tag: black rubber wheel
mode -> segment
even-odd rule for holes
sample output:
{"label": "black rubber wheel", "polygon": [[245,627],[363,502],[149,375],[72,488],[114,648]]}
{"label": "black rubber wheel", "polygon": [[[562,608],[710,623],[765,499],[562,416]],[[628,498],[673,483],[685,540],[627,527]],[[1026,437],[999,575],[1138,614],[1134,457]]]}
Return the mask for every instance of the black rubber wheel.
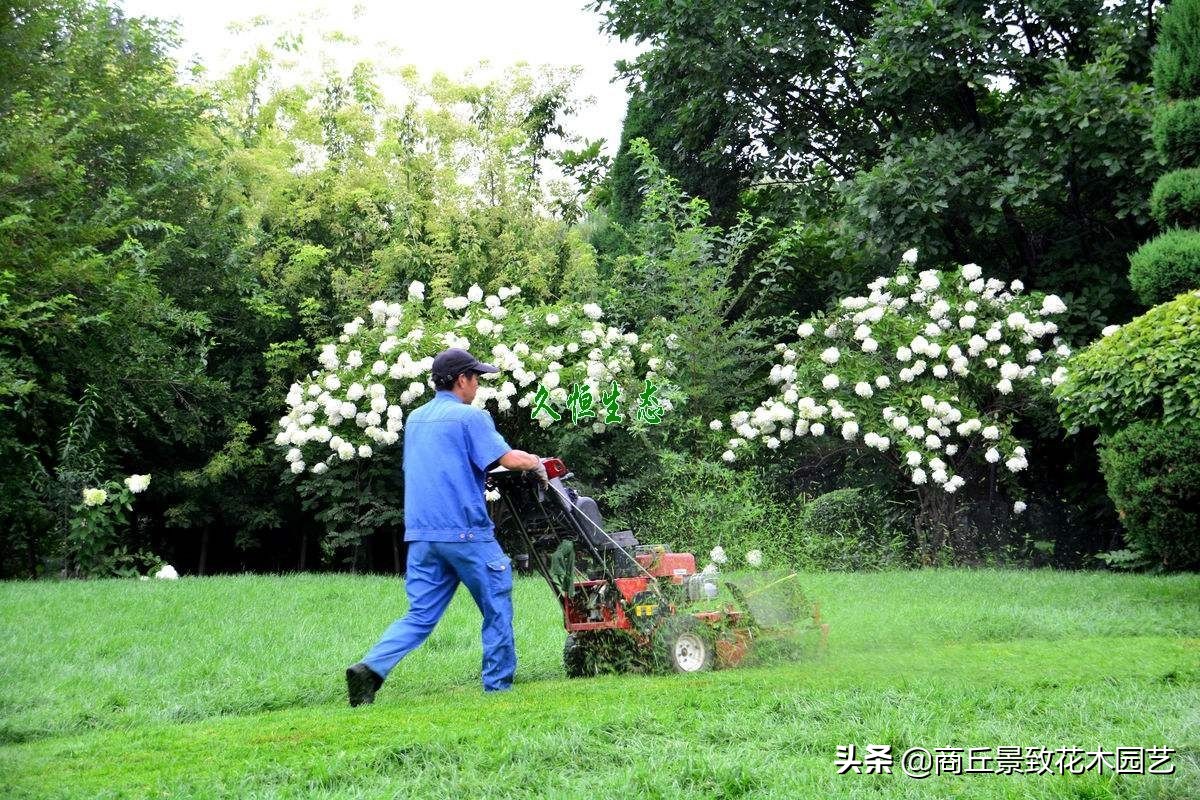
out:
{"label": "black rubber wheel", "polygon": [[586,652],[586,644],[574,633],[567,635],[563,651],[563,664],[567,677],[571,678],[584,677],[588,676]]}
{"label": "black rubber wheel", "polygon": [[696,673],[713,669],[715,650],[714,640],[709,627],[692,616],[682,615],[667,618],[659,626],[654,635],[653,644],[656,661],[662,670],[679,673]]}

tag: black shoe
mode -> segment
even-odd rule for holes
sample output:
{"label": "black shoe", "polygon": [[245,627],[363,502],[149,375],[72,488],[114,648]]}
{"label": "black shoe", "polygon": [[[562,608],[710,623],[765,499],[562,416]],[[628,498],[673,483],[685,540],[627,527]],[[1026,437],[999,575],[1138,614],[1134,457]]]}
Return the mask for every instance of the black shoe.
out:
{"label": "black shoe", "polygon": [[353,665],[346,670],[346,677],[348,692],[349,704],[354,707],[364,704],[372,704],[377,691],[383,683],[383,679],[366,665],[360,662]]}

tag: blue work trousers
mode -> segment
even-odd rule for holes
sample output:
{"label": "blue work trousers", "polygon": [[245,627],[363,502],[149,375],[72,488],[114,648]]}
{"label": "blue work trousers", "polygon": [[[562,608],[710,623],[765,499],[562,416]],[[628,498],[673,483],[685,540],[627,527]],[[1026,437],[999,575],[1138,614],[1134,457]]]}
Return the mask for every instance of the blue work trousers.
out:
{"label": "blue work trousers", "polygon": [[482,614],[482,682],[486,692],[509,689],[517,667],[513,629],[512,592],[513,581],[511,561],[497,542],[447,542],[415,541],[408,544],[406,587],[409,609],[406,615],[392,624],[361,661],[384,679],[402,658],[421,644],[430,634],[450,603],[460,582],[466,585]]}

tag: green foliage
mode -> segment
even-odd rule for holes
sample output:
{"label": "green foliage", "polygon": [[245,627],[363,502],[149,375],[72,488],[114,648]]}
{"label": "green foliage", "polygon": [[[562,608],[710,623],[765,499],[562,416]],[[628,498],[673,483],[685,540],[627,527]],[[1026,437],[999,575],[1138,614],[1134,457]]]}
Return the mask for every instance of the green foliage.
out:
{"label": "green foliage", "polygon": [[1163,568],[1176,570],[1200,567],[1200,417],[1179,417],[1169,422],[1139,421],[1104,437],[1101,442],[1100,457],[1109,492],[1121,518],[1129,543]]}
{"label": "green foliage", "polygon": [[60,433],[56,462],[52,471],[46,470],[38,461],[33,464],[36,471],[35,486],[53,520],[53,535],[55,546],[66,562],[62,568],[71,571],[68,539],[78,517],[78,500],[85,487],[97,485],[104,466],[103,454],[100,444],[94,438],[95,423],[101,409],[100,395],[93,386],[88,386],[83,393],[71,423]]}
{"label": "green foliage", "polygon": [[585,147],[578,151],[567,149],[558,155],[557,162],[564,175],[575,180],[579,189],[569,198],[560,198],[557,204],[557,211],[566,223],[577,223],[582,215],[582,205],[592,198],[604,193],[603,180],[611,164],[611,158],[600,151],[605,142],[604,138],[585,142]]}
{"label": "green foliage", "polygon": [[[164,513],[164,525],[182,531],[175,535],[177,539],[199,535],[201,541],[206,534],[233,531],[235,545],[244,552],[255,550],[260,544],[258,537],[263,532],[281,525],[289,503],[290,488],[280,484],[273,452],[259,442],[254,427],[245,421],[233,425],[225,444],[199,468],[181,471],[177,477],[175,501]],[[196,574],[206,574],[209,569],[202,556]]]}
{"label": "green foliage", "polygon": [[[414,278],[432,287],[521,282],[530,298],[595,295],[595,250],[543,208],[578,214],[580,197],[555,198],[543,188],[539,171],[558,156],[550,143],[574,144],[562,123],[573,107],[571,70],[517,68],[491,81],[418,80],[411,69],[399,75],[411,104],[397,109],[384,103],[379,69],[366,62],[312,77],[294,68],[302,37],[284,34],[217,81],[182,81],[169,53],[178,39],[169,24],[127,16],[104,0],[67,0],[57,3],[16,3],[0,13],[0,246],[7,255],[0,283],[0,458],[14,467],[0,474],[0,526],[4,573],[36,574],[62,534],[70,507],[35,489],[62,467],[55,437],[70,426],[86,386],[94,387],[95,475],[133,464],[155,470],[157,499],[141,518],[158,550],[181,555],[210,538],[227,559],[255,554],[277,569],[278,557],[259,546],[273,538],[288,550],[313,522],[290,487],[282,485],[266,437],[282,396],[305,355],[342,320],[377,298],[395,299]],[[604,165],[584,151],[571,164],[593,183]]]}
{"label": "green foliage", "polygon": [[[63,294],[43,300],[28,300],[21,302],[15,301],[12,294],[17,275],[6,269],[0,273],[0,328],[7,337],[44,341],[52,337],[54,322],[68,317],[67,312],[77,298],[69,294]],[[15,352],[3,347],[0,351],[0,413],[17,411],[32,400],[31,396],[38,388],[38,367],[28,353]],[[4,434],[0,439],[0,447],[11,447],[16,445],[16,432],[6,429],[12,418],[6,414],[0,418],[5,426]],[[11,218],[6,221],[14,224],[20,221]]]}
{"label": "green foliage", "polygon": [[739,161],[729,159],[728,154],[715,152],[713,146],[722,134],[718,127],[723,123],[719,114],[713,115],[697,101],[680,110],[635,87],[631,87],[618,151],[609,174],[609,189],[607,204],[616,220],[625,225],[634,224],[640,217],[645,191],[640,175],[642,158],[635,147],[635,141],[645,140],[662,161],[665,171],[677,179],[684,194],[705,200],[712,223],[725,226],[734,222],[742,176]]}
{"label": "green foliage", "polygon": [[873,569],[906,565],[907,536],[887,527],[888,518],[883,512],[885,501],[876,491],[854,487],[834,490],[818,496],[805,506],[800,523],[807,537],[802,551],[811,561],[831,569]]}
{"label": "green foliage", "polygon": [[1069,364],[1067,380],[1055,390],[1063,423],[1068,427],[1095,427],[1105,434],[1112,434],[1142,420],[1161,420],[1168,425],[1200,417],[1200,292],[1194,291],[1157,306],[1074,355]]}
{"label": "green foliage", "polygon": [[1170,164],[1186,167],[1164,174],[1155,185],[1150,199],[1151,213],[1165,232],[1142,245],[1130,258],[1130,282],[1142,303],[1156,307],[1081,353],[1072,364],[1071,377],[1058,391],[1063,421],[1099,426],[1101,467],[1131,548],[1104,556],[1109,563],[1128,568],[1149,559],[1168,569],[1189,568],[1200,563],[1200,492],[1200,421],[1200,290],[1200,216],[1200,169],[1195,168],[1200,128],[1200,1],[1174,0],[1163,14],[1153,69],[1156,90],[1166,102],[1156,116],[1153,131],[1154,144]]}
{"label": "green foliage", "polygon": [[392,459],[379,458],[356,463],[319,479],[299,482],[297,488],[303,500],[303,505],[324,528],[320,541],[324,562],[332,564],[343,564],[355,571],[360,565],[362,545],[370,535],[380,531],[396,531],[404,524],[402,493],[398,480],[400,471],[398,463]]}
{"label": "green foliage", "polygon": [[[643,189],[639,176],[640,161],[631,149],[634,142],[653,134],[658,128],[636,93],[631,91],[623,124],[620,146],[607,177],[608,190],[606,207],[614,220],[624,225],[632,225],[638,220],[641,210]],[[679,174],[672,169],[672,174]]]}
{"label": "green foliage", "polygon": [[1144,552],[1139,549],[1123,548],[1121,549],[1097,554],[1098,559],[1111,569],[1118,570],[1142,570],[1153,564]]}
{"label": "green foliage", "polygon": [[[126,531],[133,502],[133,493],[130,488],[116,481],[109,481],[84,491],[84,502],[75,504],[72,508],[73,513],[63,545],[64,574],[74,577],[137,577],[146,570],[161,566],[162,560],[143,549],[132,553]],[[88,491],[104,493],[104,500],[89,503],[86,496]]]}
{"label": "green foliage", "polygon": [[1143,304],[1150,306],[1165,302],[1183,292],[1200,287],[1200,230],[1186,229],[1173,229],[1165,232],[1145,243],[1130,257],[1129,281]]}
{"label": "green foliage", "polygon": [[654,113],[638,123],[676,175],[692,164],[728,171],[742,189],[771,190],[790,199],[790,216],[775,218],[782,227],[798,219],[817,220],[812,209],[832,209],[848,250],[883,264],[910,246],[940,263],[989,263],[996,275],[1062,294],[1077,317],[1064,332],[1094,332],[1108,318],[1127,315],[1132,304],[1123,269],[1127,253],[1147,237],[1147,199],[1160,162],[1147,144],[1152,92],[1148,85],[1152,27],[1142,3],[1120,2],[1070,7],[1005,0],[981,9],[963,2],[900,0],[856,5],[797,0],[784,11],[768,3],[720,0],[591,0],[607,31],[644,48],[623,69],[638,88],[637,102]]}
{"label": "green foliage", "polygon": [[[1200,168],[1174,170],[1161,176],[1155,185],[1150,200],[1151,214],[1162,228],[1200,228]],[[1200,286],[1200,271],[1196,281],[1192,286]]]}
{"label": "green foliage", "polygon": [[1192,99],[1161,103],[1155,113],[1152,131],[1152,135],[1156,151],[1166,159],[1168,165],[1173,168],[1186,168],[1200,166],[1200,97]]}
{"label": "green foliage", "polygon": [[[759,245],[748,252],[737,274],[744,287],[739,308],[759,319],[763,338],[773,338],[770,334],[793,330],[797,321],[825,308],[833,297],[845,295],[865,283],[873,266],[860,252],[849,246],[836,228],[835,221],[827,219],[812,221],[801,218],[787,225],[773,223],[771,214],[777,210],[768,208],[752,217],[758,232]],[[739,212],[739,219],[747,219],[747,212]]]}
{"label": "green foliage", "polygon": [[755,325],[769,322],[755,317],[765,294],[762,286],[748,281],[740,285],[735,282],[735,267],[759,244],[765,224],[742,215],[728,232],[707,224],[708,204],[700,198],[688,197],[674,177],[668,175],[646,140],[638,139],[630,147],[640,161],[639,173],[644,192],[640,221],[630,232],[630,250],[616,259],[608,285],[609,305],[620,317],[669,341],[679,370],[673,377],[689,401],[689,415],[702,420],[718,415],[741,390],[760,361],[761,346],[756,342]]}
{"label": "green foliage", "polygon": [[[1121,75],[1129,69],[1128,54],[1113,46],[1083,66],[1058,61],[1048,65],[1043,79],[1016,98],[977,96],[979,121],[962,132],[892,140],[885,145],[882,159],[847,186],[852,221],[861,240],[885,252],[896,252],[911,244],[933,259],[988,262],[1000,277],[1020,277],[1044,290],[1060,292],[1067,298],[1083,328],[1096,328],[1079,318],[1095,309],[1118,314],[1127,304],[1127,291],[1118,266],[1146,228],[1146,193],[1158,170],[1158,160],[1150,150],[1144,130],[1151,110],[1151,93],[1144,86],[1122,82]],[[1102,230],[1121,239],[1123,244],[1110,248],[1095,245]],[[1057,217],[1054,209],[1074,208],[1068,220]]]}
{"label": "green foliage", "polygon": [[657,464],[646,466],[637,478],[597,494],[616,516],[612,524],[629,525],[641,543],[665,543],[677,551],[696,553],[698,567],[704,564],[712,548],[720,544],[730,557],[733,569],[743,565],[745,553],[752,549],[763,550],[766,565],[791,564],[803,541],[803,530],[799,524],[802,502],[776,499],[761,478],[750,471],[733,471],[718,462],[695,458],[685,453],[667,450],[658,454]]}
{"label": "green foliage", "polygon": [[1200,2],[1196,0],[1172,0],[1162,15],[1153,64],[1154,87],[1164,97],[1174,99],[1200,98]]}
{"label": "green foliage", "polygon": [[[292,72],[282,54],[266,52],[217,87],[230,120],[245,119],[243,145],[228,156],[256,224],[251,256],[262,294],[275,306],[302,318],[302,331],[290,319],[289,332],[308,334],[310,343],[375,299],[396,300],[413,279],[437,287],[520,283],[530,295],[553,300],[564,287],[563,273],[588,256],[587,243],[567,235],[566,225],[537,211],[558,201],[546,195],[537,179],[541,162],[552,156],[545,143],[569,110],[570,72],[516,68],[504,77],[479,85],[439,76],[426,84],[405,72],[402,83],[412,102],[399,110],[382,104],[374,71],[362,64],[347,77],[331,73],[316,82]],[[262,106],[253,112],[246,105],[248,96]],[[317,101],[334,106],[319,114]]]}
{"label": "green foliage", "polygon": [[642,543],[665,543],[677,551],[695,553],[699,567],[707,563],[711,549],[719,545],[727,552],[729,570],[747,569],[746,554],[755,548],[763,552],[765,566],[816,569],[874,569],[907,564],[902,535],[888,528],[889,520],[876,505],[866,516],[867,494],[854,488],[821,496],[823,500],[813,512],[804,497],[784,498],[765,473],[755,470],[733,470],[718,462],[694,457],[682,452],[662,451],[656,465],[634,479],[597,494],[614,513],[613,525],[629,525]]}
{"label": "green foliage", "polygon": [[19,499],[0,504],[0,530],[23,533],[30,574],[63,538],[64,505],[54,490],[31,494],[32,486],[50,486],[79,468],[56,443],[60,431],[71,429],[81,407],[89,408],[89,445],[97,455],[86,471],[108,475],[126,465],[151,463],[164,474],[211,446],[210,432],[233,408],[223,333],[217,338],[209,313],[226,318],[235,260],[230,258],[234,224],[219,196],[219,169],[205,143],[207,100],[197,89],[183,86],[167,52],[177,40],[171,28],[158,22],[129,17],[101,2],[70,0],[59,3],[17,3],[0,12],[3,41],[0,74],[0,144],[0,248],[7,257],[0,285],[0,376],[0,446],[7,468],[0,477],[0,494]]}
{"label": "green foliage", "polygon": [[[39,362],[38,389],[13,411],[26,418],[26,437],[62,425],[84,384],[94,384],[110,406],[101,423],[105,436],[115,436],[107,421],[116,416],[145,426],[145,433],[192,443],[201,435],[194,408],[175,408],[181,397],[195,402],[213,387],[194,367],[206,353],[207,316],[191,311],[171,298],[172,291],[196,265],[183,249],[191,223],[204,216],[205,186],[193,180],[207,162],[190,140],[205,105],[198,94],[177,84],[173,66],[164,53],[174,36],[157,23],[126,19],[99,4],[71,2],[53,6],[34,5],[20,26],[5,26],[15,39],[5,51],[37,68],[4,70],[0,93],[9,108],[0,127],[4,183],[14,188],[0,199],[0,247],[10,254],[8,266],[18,278],[11,292],[16,305],[37,304],[57,322],[4,339],[4,349],[15,358]],[[170,262],[171,278],[159,284],[154,273]],[[205,232],[217,244],[218,229]]]}
{"label": "green foliage", "polygon": [[[1126,303],[1127,286],[1115,266],[1141,235],[1154,160],[1145,147],[1148,47],[1143,9],[1120,3],[1062,13],[1006,1],[985,16],[941,2],[830,8],[807,0],[784,13],[755,3],[598,1],[613,32],[651,43],[630,70],[638,79],[612,175],[598,143],[574,140],[566,123],[575,106],[572,71],[518,67],[492,80],[419,79],[411,68],[331,59],[316,78],[296,67],[315,42],[354,44],[344,36],[306,37],[290,27],[219,80],[180,78],[172,25],[128,16],[107,0],[19,1],[0,11],[0,286],[0,462],[0,571],[33,575],[52,571],[80,484],[136,467],[155,472],[155,491],[116,539],[178,559],[212,540],[224,563],[280,569],[316,524],[334,532],[327,553],[370,567],[368,538],[400,519],[391,479],[350,470],[320,495],[300,495],[280,475],[269,439],[283,395],[311,350],[372,300],[403,301],[410,281],[423,281],[434,304],[459,286],[520,284],[531,306],[599,301],[617,324],[660,338],[677,330],[670,359],[690,406],[659,429],[638,434],[506,430],[512,441],[556,448],[584,473],[614,476],[620,490],[628,464],[651,462],[657,448],[694,452],[706,443],[703,421],[723,416],[764,377],[763,341],[776,341],[905,246],[1000,264],[1000,272],[1067,295],[1074,317],[1060,331],[1069,338]],[[84,409],[91,422],[89,445],[68,459],[58,441]],[[405,105],[389,106],[382,87],[399,82]],[[570,178],[563,186],[544,180],[552,161]],[[1012,79],[1012,91],[992,86],[990,75]]]}

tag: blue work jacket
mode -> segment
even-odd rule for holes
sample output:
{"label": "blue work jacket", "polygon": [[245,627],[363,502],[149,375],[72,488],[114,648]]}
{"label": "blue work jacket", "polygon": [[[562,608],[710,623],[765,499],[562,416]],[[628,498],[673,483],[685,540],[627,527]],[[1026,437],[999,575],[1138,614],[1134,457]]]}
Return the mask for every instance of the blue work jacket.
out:
{"label": "blue work jacket", "polygon": [[464,403],[450,391],[438,391],[433,399],[410,414],[406,420],[403,450],[405,541],[494,541],[494,526],[487,512],[484,494],[487,468],[512,448],[496,430],[490,413]]}

